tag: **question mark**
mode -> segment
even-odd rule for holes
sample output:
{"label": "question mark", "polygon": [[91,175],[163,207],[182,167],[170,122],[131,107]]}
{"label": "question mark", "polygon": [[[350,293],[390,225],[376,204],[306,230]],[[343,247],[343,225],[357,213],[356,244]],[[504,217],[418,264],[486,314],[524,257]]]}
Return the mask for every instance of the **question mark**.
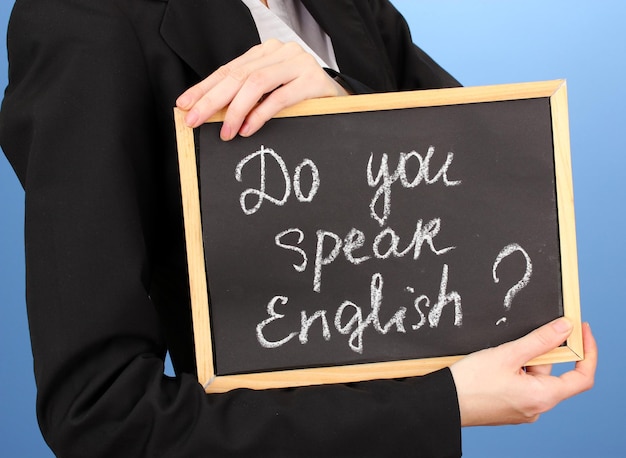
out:
{"label": "question mark", "polygon": [[[519,250],[524,256],[526,260],[526,270],[523,278],[508,290],[505,296],[503,305],[506,310],[510,310],[513,299],[517,293],[527,286],[532,274],[532,263],[530,257],[524,249],[518,243],[514,243],[508,245],[501,250],[496,259],[493,266],[492,273],[493,279],[495,283],[499,283],[499,279],[497,275],[497,268],[502,260],[506,257]],[[496,323],[496,325],[506,322],[506,317],[501,317]]]}

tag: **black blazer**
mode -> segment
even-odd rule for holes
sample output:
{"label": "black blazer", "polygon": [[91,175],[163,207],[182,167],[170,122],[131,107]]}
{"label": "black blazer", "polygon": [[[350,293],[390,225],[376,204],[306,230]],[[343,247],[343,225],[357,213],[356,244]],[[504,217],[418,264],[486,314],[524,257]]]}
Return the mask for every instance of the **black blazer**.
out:
{"label": "black blazer", "polygon": [[[175,99],[184,90],[259,41],[249,10],[238,0],[17,0],[9,26],[9,81],[0,116],[0,142],[26,191],[27,302],[38,392],[37,411],[43,435],[58,456],[105,457],[206,456],[460,456],[460,422],[454,383],[448,369],[420,378],[258,392],[243,390],[207,396],[196,381],[172,112]],[[356,90],[386,91],[459,85],[456,81],[412,43],[404,20],[387,0],[301,0],[332,39],[341,72]],[[169,349],[177,377],[163,377],[163,358]]]}

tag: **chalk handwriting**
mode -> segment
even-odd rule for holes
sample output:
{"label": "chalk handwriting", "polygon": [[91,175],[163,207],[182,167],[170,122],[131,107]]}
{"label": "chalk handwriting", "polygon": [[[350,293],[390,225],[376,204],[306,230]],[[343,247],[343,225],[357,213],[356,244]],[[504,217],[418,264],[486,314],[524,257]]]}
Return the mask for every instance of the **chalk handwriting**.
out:
{"label": "chalk handwriting", "polygon": [[[371,325],[380,334],[386,335],[394,325],[397,332],[401,333],[405,333],[404,321],[407,309],[402,306],[385,325],[381,325],[379,314],[382,304],[382,298],[383,278],[380,273],[375,273],[372,277],[370,287],[370,296],[371,311],[364,320],[363,318],[361,308],[349,301],[345,301],[338,309],[335,318],[335,326],[338,331],[343,334],[350,334],[348,343],[351,349],[358,353],[363,353],[363,333],[366,328]],[[356,310],[353,316],[346,325],[342,325],[341,319],[344,311],[347,307],[352,307]]]}
{"label": "chalk handwriting", "polygon": [[526,261],[526,270],[521,280],[520,280],[507,291],[503,304],[505,309],[509,310],[511,307],[513,299],[522,289],[528,285],[533,271],[531,258],[525,250],[518,243],[512,243],[503,248],[498,255],[493,265],[492,272],[492,276],[495,283],[499,283],[499,278],[497,275],[497,269],[501,261],[505,258],[517,251],[521,252],[524,256]]}
{"label": "chalk handwriting", "polygon": [[429,325],[435,328],[438,324],[444,307],[450,302],[454,302],[455,306],[454,321],[454,326],[460,326],[462,323],[462,313],[461,298],[458,292],[454,291],[447,293],[448,275],[448,265],[444,263],[437,304],[436,302],[432,308],[428,317]]}
{"label": "chalk handwriting", "polygon": [[[293,180],[294,192],[297,199],[301,202],[311,202],[315,196],[320,186],[320,178],[319,171],[314,162],[309,159],[305,159],[296,167]],[[303,193],[301,189],[301,175],[303,167],[307,167],[310,169],[311,179],[311,188],[306,196]]]}
{"label": "chalk handwriting", "polygon": [[[374,153],[370,155],[366,170],[368,187],[377,188],[369,204],[370,216],[380,224],[381,230],[375,235],[367,236],[363,231],[353,227],[343,237],[332,231],[321,229],[315,231],[315,252],[309,255],[303,247],[305,232],[298,227],[287,228],[274,236],[275,246],[290,252],[297,257],[291,266],[299,273],[305,272],[312,258],[313,291],[321,293],[323,269],[342,257],[349,263],[356,266],[373,259],[383,260],[408,256],[418,261],[424,248],[439,257],[457,247],[453,246],[441,246],[433,240],[440,234],[442,223],[441,219],[417,220],[411,239],[403,242],[397,232],[387,224],[392,204],[392,185],[397,182],[405,189],[415,188],[421,183],[428,185],[441,182],[446,186],[458,186],[462,181],[449,179],[448,174],[455,155],[449,151],[445,162],[435,173],[431,173],[431,161],[436,151],[432,145],[424,157],[415,151],[400,154],[395,170],[391,171],[389,155],[382,153],[378,170],[374,173]],[[462,327],[463,313],[461,296],[456,290],[449,291],[449,267],[444,263],[436,300],[432,301],[426,294],[415,294],[415,288],[406,287],[406,291],[415,296],[412,300],[412,308],[401,306],[385,321],[381,320],[384,281],[381,273],[374,273],[371,278],[369,311],[351,300],[344,300],[334,313],[334,330],[347,338],[348,348],[357,353],[363,353],[367,328],[383,336],[393,331],[400,334],[418,330],[427,325],[431,328],[439,327],[444,309],[453,306],[453,326]],[[258,168],[258,186],[246,189],[240,195],[240,207],[247,216],[256,213],[265,201],[281,207],[287,202],[292,192],[299,202],[312,202],[320,187],[320,173],[314,162],[305,158],[294,170],[292,178],[283,158],[272,149],[261,146],[259,150],[243,158],[235,168],[235,179],[242,183],[244,168],[251,167],[254,175],[253,162]],[[266,305],[266,318],[256,325],[257,342],[266,349],[277,348],[296,340],[303,345],[309,343],[309,336],[313,329],[320,329],[322,338],[327,341],[331,338],[328,310],[322,309],[311,312],[300,310],[300,329],[281,331],[281,320],[290,312],[289,297],[277,294]],[[281,172],[272,176],[272,180],[279,176],[278,191],[267,192],[268,161]],[[522,248],[512,244],[501,252],[493,268],[494,279],[497,283],[496,269],[502,258]],[[267,330],[274,328],[273,335],[279,330],[281,338],[268,338]],[[303,191],[302,178],[305,173],[309,191]],[[410,317],[416,313],[416,320]]]}
{"label": "chalk handwriting", "polygon": [[[351,301],[347,300],[343,301],[336,311],[334,319],[334,326],[337,332],[348,337],[348,344],[351,350],[362,355],[364,349],[364,333],[370,327],[379,334],[385,335],[394,330],[398,333],[406,333],[405,321],[409,310],[405,307],[400,307],[384,325],[380,317],[383,304],[383,288],[384,282],[382,274],[376,273],[372,275],[370,286],[370,312],[365,317],[362,307]],[[262,347],[270,349],[279,347],[287,343],[298,334],[301,345],[308,343],[310,329],[315,322],[319,320],[321,324],[323,338],[328,341],[331,337],[326,310],[319,310],[308,316],[305,311],[301,311],[300,330],[291,332],[281,339],[272,341],[266,338],[264,332],[266,326],[285,317],[286,315],[276,312],[275,308],[277,303],[287,306],[288,298],[284,296],[274,296],[267,305],[268,318],[260,322],[256,327],[257,340]],[[421,328],[428,321],[429,327],[434,328],[439,326],[443,310],[449,303],[454,303],[454,326],[460,327],[462,323],[462,312],[461,297],[459,293],[455,291],[448,292],[448,266],[444,264],[437,301],[431,306],[431,300],[424,294],[418,296],[414,301],[414,307],[419,316],[419,322],[412,325],[411,329],[415,331]],[[427,321],[425,312],[419,307],[422,302],[425,308],[430,308]],[[407,291],[414,292],[413,288],[407,288]]]}
{"label": "chalk handwriting", "polygon": [[[316,249],[314,261],[313,288],[315,292],[321,292],[323,267],[328,266],[342,253],[347,261],[354,265],[358,265],[373,258],[384,260],[394,257],[400,258],[410,254],[414,260],[419,260],[424,244],[428,247],[432,253],[438,256],[443,255],[456,247],[435,248],[434,239],[439,233],[441,229],[441,221],[439,217],[424,223],[421,219],[417,221],[412,238],[404,248],[400,246],[400,237],[392,228],[388,227],[380,231],[373,239],[371,243],[371,254],[357,256],[354,252],[365,247],[366,237],[364,233],[356,228],[352,228],[343,239],[338,235],[330,231],[322,230],[316,230]],[[305,272],[308,261],[308,257],[305,251],[298,246],[304,241],[305,236],[302,230],[294,227],[281,232],[275,236],[275,243],[278,247],[298,253],[302,262],[292,265],[297,272]],[[285,240],[291,234],[298,234],[298,239],[290,243]]]}
{"label": "chalk handwriting", "polygon": [[299,264],[293,264],[294,269],[299,272],[303,272],[306,268],[308,260],[307,256],[305,251],[298,247],[291,244],[286,244],[282,242],[282,239],[290,234],[294,233],[298,234],[298,239],[296,243],[298,245],[302,243],[304,239],[304,235],[303,231],[297,228],[292,228],[281,232],[275,236],[275,244],[280,247],[285,249],[294,251],[302,256],[302,262]]}
{"label": "chalk handwriting", "polygon": [[267,306],[267,312],[269,317],[257,325],[256,330],[257,338],[260,344],[265,348],[277,348],[289,341],[296,335],[299,333],[293,332],[284,338],[278,341],[269,341],[264,337],[263,330],[265,326],[272,322],[280,319],[284,317],[284,314],[280,314],[275,311],[275,304],[280,301],[282,305],[286,305],[288,301],[288,298],[284,296],[274,296]]}
{"label": "chalk handwriting", "polygon": [[[385,225],[391,213],[391,186],[399,180],[403,188],[413,188],[423,182],[429,185],[435,183],[441,179],[445,186],[456,186],[461,184],[460,180],[449,180],[447,174],[448,170],[452,163],[454,156],[454,152],[448,152],[446,161],[434,176],[430,177],[430,162],[435,152],[434,146],[430,146],[425,157],[414,151],[407,153],[401,152],[395,171],[391,174],[389,164],[389,156],[383,152],[377,173],[375,177],[372,170],[374,153],[370,154],[367,166],[367,182],[370,187],[378,187],[370,203],[370,216],[376,220],[381,226]],[[415,159],[418,163],[418,171],[415,176],[411,178],[407,176],[407,163]],[[377,206],[382,206],[382,210],[377,210]],[[382,204],[378,203],[382,197]]]}
{"label": "chalk handwriting", "polygon": [[[259,158],[259,189],[249,188],[242,192],[240,196],[240,205],[243,212],[247,215],[251,215],[257,212],[265,200],[282,207],[287,201],[291,193],[292,187],[292,181],[288,170],[283,158],[272,149],[262,146],[259,150],[243,158],[237,165],[235,169],[235,179],[241,183],[243,179],[243,169],[254,159]],[[294,172],[293,185],[294,193],[299,202],[311,202],[318,191],[320,184],[320,178],[319,171],[314,162],[308,159],[304,159],[296,168]],[[267,194],[267,159],[273,160],[280,169],[281,173],[281,178],[284,183],[284,190],[282,196],[278,197]],[[308,168],[311,176],[311,187],[306,195],[301,188],[301,175],[304,167]],[[256,202],[250,207],[246,204],[246,200],[250,197],[256,197]]]}

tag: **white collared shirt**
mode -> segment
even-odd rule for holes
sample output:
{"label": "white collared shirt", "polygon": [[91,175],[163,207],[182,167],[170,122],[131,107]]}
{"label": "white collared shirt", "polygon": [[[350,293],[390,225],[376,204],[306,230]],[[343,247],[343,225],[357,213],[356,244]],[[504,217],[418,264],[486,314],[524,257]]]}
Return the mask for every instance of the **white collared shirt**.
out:
{"label": "white collared shirt", "polygon": [[330,37],[325,33],[299,0],[268,0],[269,9],[259,0],[241,0],[249,9],[255,22],[262,43],[272,37],[283,42],[296,42],[317,59],[320,66],[339,71]]}

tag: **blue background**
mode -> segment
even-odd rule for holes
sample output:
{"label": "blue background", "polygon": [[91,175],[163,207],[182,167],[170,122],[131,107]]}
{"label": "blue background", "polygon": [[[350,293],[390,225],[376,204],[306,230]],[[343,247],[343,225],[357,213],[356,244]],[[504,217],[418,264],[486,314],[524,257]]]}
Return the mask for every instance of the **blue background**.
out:
{"label": "blue background", "polygon": [[[622,176],[626,168],[625,140],[626,64],[626,3],[622,0],[494,0],[438,1],[394,0],[409,22],[416,42],[466,86],[548,80],[566,78],[568,83],[571,142],[575,190],[581,293],[583,318],[591,324],[600,346],[600,360],[595,389],[563,403],[531,425],[464,429],[464,457],[622,457],[626,446],[626,397],[623,386],[626,380],[626,366],[623,361],[626,312],[624,295],[626,218],[624,210],[625,191]],[[35,391],[24,301],[23,221],[23,193],[4,156],[0,155],[0,454],[9,457],[52,457],[39,434],[34,413]],[[0,7],[0,35],[4,36],[12,1],[2,0]],[[6,86],[6,54],[3,46],[0,52],[0,87]],[[571,365],[563,365],[557,371],[567,370]]]}

